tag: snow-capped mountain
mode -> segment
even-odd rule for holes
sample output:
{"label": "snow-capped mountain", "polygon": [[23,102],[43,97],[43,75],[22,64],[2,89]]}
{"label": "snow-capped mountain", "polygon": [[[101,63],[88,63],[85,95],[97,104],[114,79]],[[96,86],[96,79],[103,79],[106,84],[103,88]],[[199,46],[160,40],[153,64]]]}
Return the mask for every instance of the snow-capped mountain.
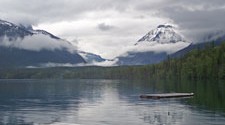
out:
{"label": "snow-capped mountain", "polygon": [[60,38],[46,31],[42,30],[33,30],[32,27],[27,28],[21,25],[17,25],[9,22],[8,21],[0,20],[0,68],[7,67],[19,67],[34,66],[38,66],[49,63],[56,64],[70,64],[74,65],[75,64],[86,63],[86,62],[78,53],[75,47],[67,41]]}
{"label": "snow-capped mountain", "polygon": [[178,51],[185,48],[191,44],[191,43],[184,39],[180,33],[176,31],[174,27],[170,25],[166,24],[164,25],[160,25],[155,29],[154,29],[149,32],[136,42],[134,46],[132,46],[130,50],[118,57],[116,58],[118,59],[117,64],[120,65],[138,65],[151,64],[158,63],[166,59],[168,55],[169,55]]}
{"label": "snow-capped mountain", "polygon": [[177,32],[175,31],[173,26],[168,24],[164,24],[166,25],[160,25],[155,29],[154,29],[149,32],[144,36],[140,39],[138,41],[136,44],[137,45],[143,43],[149,43],[154,45],[155,44],[166,44],[170,43],[185,42],[184,38]]}

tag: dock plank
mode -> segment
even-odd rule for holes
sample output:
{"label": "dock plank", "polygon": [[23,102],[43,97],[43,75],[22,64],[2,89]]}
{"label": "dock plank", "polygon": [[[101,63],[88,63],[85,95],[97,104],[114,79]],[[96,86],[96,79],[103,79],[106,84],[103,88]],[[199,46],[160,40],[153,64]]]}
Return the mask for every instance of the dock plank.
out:
{"label": "dock plank", "polygon": [[140,98],[157,99],[164,98],[174,98],[187,97],[194,96],[194,93],[163,93],[161,94],[146,94],[140,95]]}

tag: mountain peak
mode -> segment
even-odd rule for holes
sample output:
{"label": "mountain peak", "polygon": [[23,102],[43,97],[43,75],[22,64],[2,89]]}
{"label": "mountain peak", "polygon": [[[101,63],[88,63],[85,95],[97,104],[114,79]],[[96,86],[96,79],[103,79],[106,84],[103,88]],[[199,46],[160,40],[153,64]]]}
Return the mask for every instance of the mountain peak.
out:
{"label": "mountain peak", "polygon": [[162,24],[164,25],[160,25],[156,28],[173,28],[173,26],[169,24]]}
{"label": "mountain peak", "polygon": [[142,43],[160,44],[164,44],[180,42],[185,42],[185,41],[180,34],[176,31],[175,30],[173,26],[169,24],[162,24],[164,25],[160,25],[155,29],[154,29],[149,32],[144,36],[140,39],[138,41],[135,45]]}

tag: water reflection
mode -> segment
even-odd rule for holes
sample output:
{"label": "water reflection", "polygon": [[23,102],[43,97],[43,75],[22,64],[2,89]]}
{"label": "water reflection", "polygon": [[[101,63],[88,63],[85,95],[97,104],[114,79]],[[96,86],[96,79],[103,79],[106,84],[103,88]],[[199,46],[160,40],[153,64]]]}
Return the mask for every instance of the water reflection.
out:
{"label": "water reflection", "polygon": [[[212,82],[168,81],[142,81],[108,80],[0,80],[0,124],[25,124],[30,125],[35,124],[50,124],[54,125],[59,124],[69,124],[73,125],[77,124],[86,125],[96,125],[104,124],[114,125],[116,124],[127,125],[125,124],[134,125],[140,124],[145,125],[153,124],[158,125],[166,124],[176,125],[203,124],[207,125],[214,124],[222,125],[225,121],[224,113],[225,109],[224,91],[225,85],[220,82],[212,84]],[[160,92],[193,92],[197,95],[193,98],[177,99],[147,100],[140,99],[138,96],[143,93],[158,93]]]}

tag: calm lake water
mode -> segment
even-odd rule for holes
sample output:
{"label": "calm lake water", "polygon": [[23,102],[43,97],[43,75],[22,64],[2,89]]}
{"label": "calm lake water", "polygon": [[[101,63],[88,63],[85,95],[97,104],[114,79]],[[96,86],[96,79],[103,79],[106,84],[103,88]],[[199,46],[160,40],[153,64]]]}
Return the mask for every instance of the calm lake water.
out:
{"label": "calm lake water", "polygon": [[[225,83],[212,81],[205,82],[201,81],[197,82],[184,81],[180,82],[172,81],[137,81],[115,80],[0,80],[0,124],[15,125],[13,124],[34,125],[225,125]],[[158,100],[146,99],[140,99],[138,95],[145,93],[163,93],[165,92],[194,92],[195,96],[193,98],[171,99],[162,99]]]}

